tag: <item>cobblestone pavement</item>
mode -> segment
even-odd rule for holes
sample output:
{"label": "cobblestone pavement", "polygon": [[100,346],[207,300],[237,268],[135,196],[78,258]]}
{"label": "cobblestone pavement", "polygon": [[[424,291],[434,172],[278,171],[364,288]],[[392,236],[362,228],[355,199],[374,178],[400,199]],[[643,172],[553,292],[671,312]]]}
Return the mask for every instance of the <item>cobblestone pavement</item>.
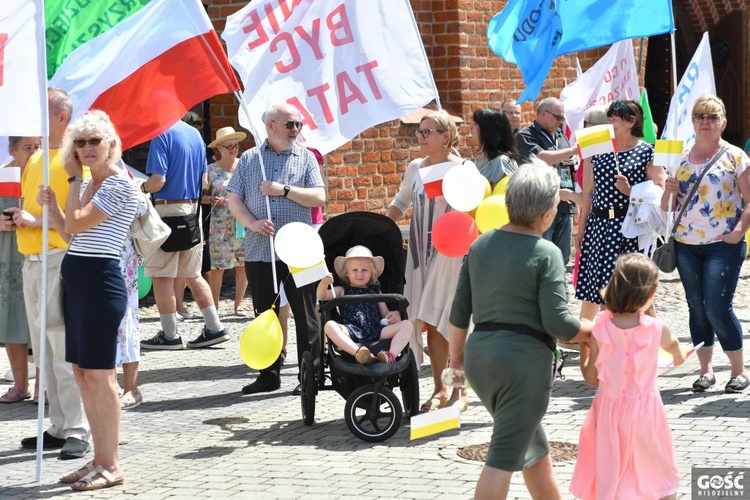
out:
{"label": "cobblestone pavement", "polygon": [[[309,428],[302,424],[299,398],[291,396],[297,372],[294,346],[282,371],[282,389],[266,395],[243,396],[239,389],[251,380],[252,372],[241,361],[237,344],[248,319],[231,316],[231,291],[223,295],[220,311],[233,339],[215,348],[143,353],[139,382],[146,403],[122,415],[120,455],[126,475],[126,485],[77,497],[158,499],[167,498],[367,498],[470,499],[482,464],[461,459],[455,452],[460,447],[489,441],[492,420],[476,398],[463,416],[461,429],[410,443],[408,424],[405,420],[397,434],[385,443],[367,444],[349,433],[343,417],[345,401],[332,390],[318,394],[315,424]],[[695,359],[677,372],[658,379],[672,429],[682,479],[679,497],[690,498],[690,474],[692,466],[743,467],[750,454],[746,431],[750,409],[748,394],[732,395],[722,393],[729,374],[725,356],[716,349],[717,390],[695,395],[688,389],[698,373]],[[56,450],[44,451],[42,484],[34,483],[35,453],[20,449],[20,439],[36,433],[36,406],[29,402],[0,406],[0,499],[66,497],[71,490],[55,482],[58,476],[82,465],[83,461],[58,461]],[[552,400],[544,422],[550,441],[577,443],[579,429],[595,393],[583,383],[576,360],[573,353],[564,371],[566,380],[554,384]],[[682,289],[676,274],[663,276],[657,300],[659,315],[668,321],[683,342],[688,343],[687,312]],[[750,329],[748,266],[744,265],[735,302],[745,333]],[[142,337],[153,336],[159,328],[153,301],[142,306]],[[554,470],[566,496],[574,461],[557,463]],[[420,371],[421,400],[425,399],[431,388],[430,368],[427,362]],[[179,324],[187,341],[200,333],[200,319]],[[514,474],[510,497],[528,498],[520,474]],[[7,359],[1,355],[0,374],[8,369]],[[4,392],[10,384],[1,382],[0,390]]]}

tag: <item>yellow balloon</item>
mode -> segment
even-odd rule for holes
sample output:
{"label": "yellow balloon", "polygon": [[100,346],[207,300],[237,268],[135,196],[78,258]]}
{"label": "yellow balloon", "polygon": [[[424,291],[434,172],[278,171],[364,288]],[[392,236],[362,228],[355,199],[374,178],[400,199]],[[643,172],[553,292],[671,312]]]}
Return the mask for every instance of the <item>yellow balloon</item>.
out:
{"label": "yellow balloon", "polygon": [[[484,200],[492,194],[492,187],[489,181],[486,177],[482,176],[485,182],[485,191]],[[476,213],[477,209],[476,208],[466,213],[473,219],[477,218],[476,217]]]}
{"label": "yellow balloon", "polygon": [[484,233],[493,229],[496,229],[508,223],[509,219],[507,208],[505,202],[504,195],[491,195],[480,203],[477,209],[475,218],[477,226],[480,232]]}
{"label": "yellow balloon", "polygon": [[504,195],[506,191],[507,185],[509,181],[510,177],[510,175],[506,175],[497,183],[493,191],[492,190],[492,195]]}
{"label": "yellow balloon", "polygon": [[283,345],[283,336],[280,323],[276,314],[271,308],[259,315],[246,326],[240,341],[240,353],[243,360],[251,369],[261,370],[267,368],[273,364],[280,355]]}
{"label": "yellow balloon", "polygon": [[484,198],[485,198],[489,197],[492,193],[492,187],[489,181],[486,177],[482,176],[484,180],[485,184],[485,191]]}

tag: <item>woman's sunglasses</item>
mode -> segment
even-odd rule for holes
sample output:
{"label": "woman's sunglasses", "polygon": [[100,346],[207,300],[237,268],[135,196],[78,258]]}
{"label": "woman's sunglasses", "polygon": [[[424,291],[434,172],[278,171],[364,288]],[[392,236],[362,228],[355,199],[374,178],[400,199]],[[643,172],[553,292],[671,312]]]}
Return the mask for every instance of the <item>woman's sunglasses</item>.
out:
{"label": "woman's sunglasses", "polygon": [[95,147],[99,146],[104,139],[102,138],[93,138],[89,139],[77,139],[73,141],[76,148],[84,148],[87,144]]}
{"label": "woman's sunglasses", "polygon": [[709,114],[694,114],[692,117],[694,121],[700,121],[707,120],[711,122],[716,122],[720,120],[722,116],[717,113],[711,113]]}

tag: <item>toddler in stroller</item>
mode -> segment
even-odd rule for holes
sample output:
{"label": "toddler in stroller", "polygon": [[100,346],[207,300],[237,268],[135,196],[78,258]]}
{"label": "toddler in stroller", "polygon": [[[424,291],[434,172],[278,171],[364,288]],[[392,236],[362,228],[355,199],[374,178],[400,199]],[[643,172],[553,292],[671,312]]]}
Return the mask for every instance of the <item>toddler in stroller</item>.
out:
{"label": "toddler in stroller", "polygon": [[[390,311],[384,302],[377,303],[348,303],[339,306],[339,322],[331,320],[325,323],[324,330],[327,337],[341,350],[353,356],[359,364],[367,364],[377,361],[388,363],[393,363],[412,338],[413,326],[409,320],[402,320],[399,311]],[[331,288],[333,277],[330,273],[320,281],[317,290],[317,298],[322,301],[329,301],[335,296],[377,294],[381,293],[377,278],[383,273],[384,263],[383,257],[374,256],[366,246],[359,245],[349,248],[345,256],[338,256],[334,262],[335,271],[345,284]],[[390,348],[379,352],[375,357],[367,347],[360,344],[385,339],[391,339]]]}

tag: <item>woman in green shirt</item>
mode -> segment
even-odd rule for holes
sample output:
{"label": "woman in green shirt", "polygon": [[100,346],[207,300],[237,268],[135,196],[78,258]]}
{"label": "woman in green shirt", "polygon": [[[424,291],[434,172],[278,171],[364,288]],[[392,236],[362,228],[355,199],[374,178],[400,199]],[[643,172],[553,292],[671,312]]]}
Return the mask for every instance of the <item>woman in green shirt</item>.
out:
{"label": "woman in green shirt", "polygon": [[[554,476],[546,438],[541,423],[548,406],[552,381],[554,339],[578,342],[585,341],[591,331],[591,323],[568,313],[564,266],[560,250],[552,243],[542,238],[542,234],[552,223],[557,212],[559,180],[556,172],[544,163],[521,166],[512,176],[507,188],[506,199],[510,223],[480,236],[473,245],[463,264],[450,316],[450,368],[465,370],[468,381],[493,417],[494,427],[486,462],[476,487],[475,499],[506,498],[513,471],[522,470],[531,496],[535,498],[560,498],[560,492]],[[476,327],[467,342],[469,320],[472,315]]]}

